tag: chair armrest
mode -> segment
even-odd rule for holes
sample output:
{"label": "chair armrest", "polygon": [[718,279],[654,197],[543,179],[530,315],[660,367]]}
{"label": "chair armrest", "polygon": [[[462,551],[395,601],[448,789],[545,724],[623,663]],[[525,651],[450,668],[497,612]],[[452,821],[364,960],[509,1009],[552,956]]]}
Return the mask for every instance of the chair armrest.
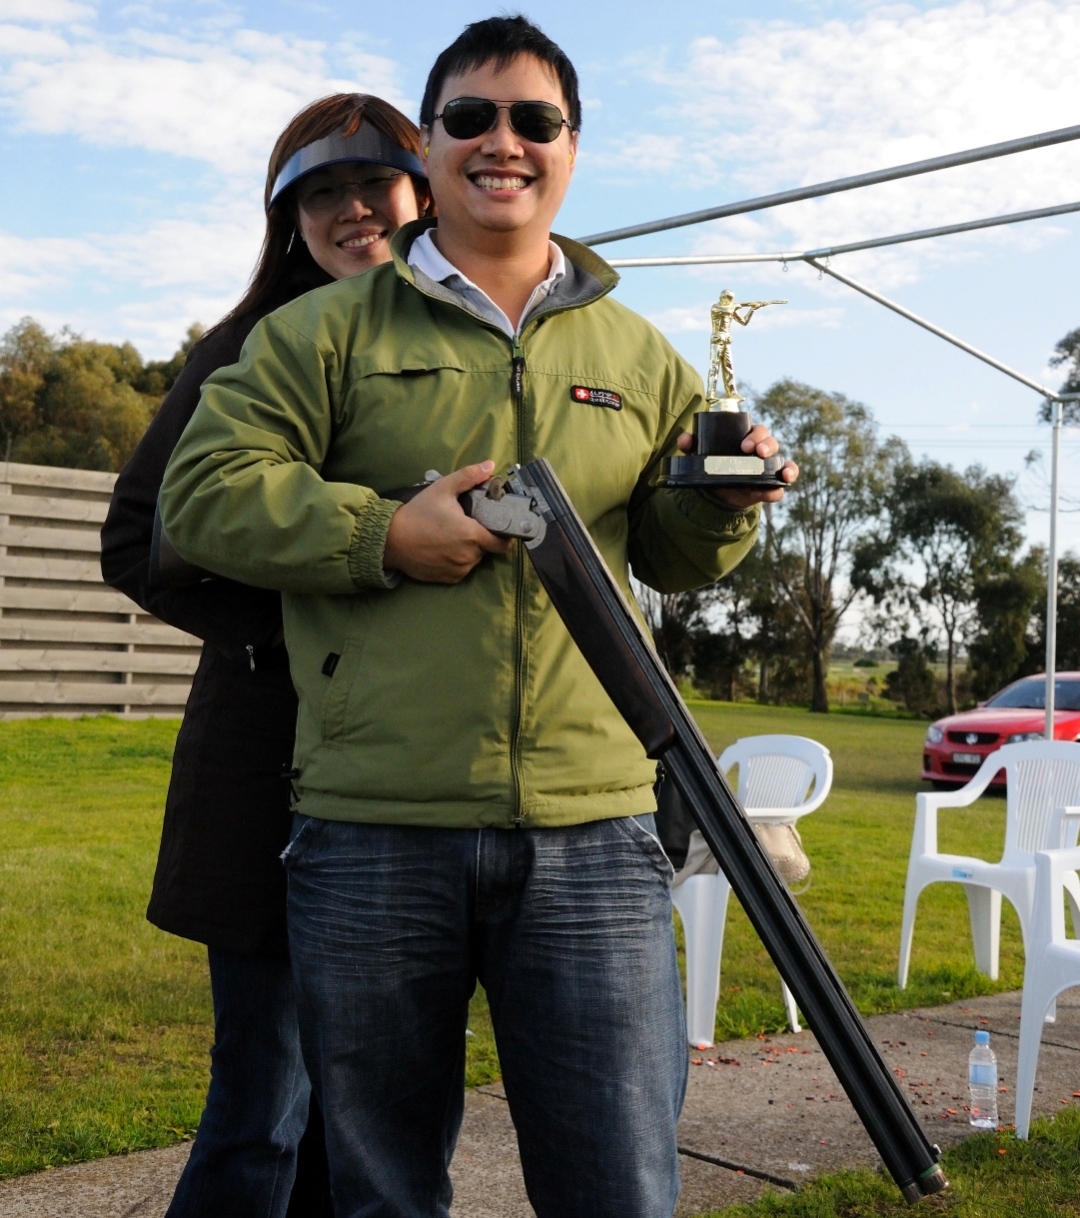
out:
{"label": "chair armrest", "polygon": [[963,788],[954,792],[919,793],[917,800],[926,800],[927,806],[936,809],[965,807],[976,801],[985,791],[996,774],[1002,767],[997,751],[986,758],[977,772]]}
{"label": "chair armrest", "polygon": [[825,756],[825,772],[819,785],[815,790],[813,795],[799,810],[799,816],[804,815],[814,811],[822,805],[830,793],[833,780],[834,769],[831,756]]}
{"label": "chair armrest", "polygon": [[[1045,840],[1045,849],[1055,851],[1075,845],[1078,831],[1080,827],[1080,806],[1064,806],[1054,808],[1048,822]],[[1071,842],[1066,839],[1067,834],[1072,838]]]}
{"label": "chair armrest", "polygon": [[1042,856],[1046,856],[1053,871],[1059,876],[1070,870],[1080,870],[1080,845],[1069,848],[1048,850],[1036,852],[1036,859]]}
{"label": "chair armrest", "polygon": [[1050,943],[1065,943],[1066,939],[1062,891],[1065,873],[1080,870],[1080,847],[1075,846],[1071,848],[1040,851],[1034,854],[1036,869],[1035,902],[1032,937],[1033,948]]}
{"label": "chair armrest", "polygon": [[938,854],[937,836],[937,819],[938,807],[935,797],[927,793],[918,793],[916,797],[916,819],[912,837],[911,856],[915,858],[922,854]]}
{"label": "chair armrest", "polygon": [[811,807],[783,808],[763,808],[753,807],[745,810],[747,820],[751,823],[794,824],[804,815],[815,810]]}

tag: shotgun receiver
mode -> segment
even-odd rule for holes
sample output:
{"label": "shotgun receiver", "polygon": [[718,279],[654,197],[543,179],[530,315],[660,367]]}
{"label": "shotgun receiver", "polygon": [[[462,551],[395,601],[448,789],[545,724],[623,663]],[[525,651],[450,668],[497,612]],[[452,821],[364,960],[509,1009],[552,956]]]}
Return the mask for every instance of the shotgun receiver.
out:
{"label": "shotgun receiver", "polygon": [[704,739],[548,462],[542,459],[511,469],[506,485],[509,494],[522,497],[545,525],[536,537],[523,541],[535,570],[569,632],[603,686],[651,758],[659,760],[685,802],[759,936],[788,985],[863,1124],[905,1199],[910,1203],[947,1188],[936,1145],[932,1147],[869,1036],[859,1014],[787,888],[765,853]]}

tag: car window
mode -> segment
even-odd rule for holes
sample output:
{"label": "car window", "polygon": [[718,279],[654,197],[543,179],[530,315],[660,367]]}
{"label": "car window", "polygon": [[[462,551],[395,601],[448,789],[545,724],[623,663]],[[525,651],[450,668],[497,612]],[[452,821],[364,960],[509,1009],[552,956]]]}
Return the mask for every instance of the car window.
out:
{"label": "car window", "polygon": [[[1045,709],[1045,680],[1039,676],[1020,681],[1002,691],[990,699],[986,705],[990,707],[1007,708]],[[1080,711],[1080,681],[1064,679],[1055,681],[1055,709],[1066,711]]]}

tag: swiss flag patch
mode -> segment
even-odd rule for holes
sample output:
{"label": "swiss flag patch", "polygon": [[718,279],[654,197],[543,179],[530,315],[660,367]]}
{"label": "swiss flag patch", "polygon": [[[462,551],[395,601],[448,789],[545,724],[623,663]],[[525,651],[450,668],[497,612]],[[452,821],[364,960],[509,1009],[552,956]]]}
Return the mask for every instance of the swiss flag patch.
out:
{"label": "swiss flag patch", "polygon": [[622,403],[621,396],[617,393],[607,390],[582,386],[573,386],[570,391],[571,399],[577,402],[618,410],[622,410]]}

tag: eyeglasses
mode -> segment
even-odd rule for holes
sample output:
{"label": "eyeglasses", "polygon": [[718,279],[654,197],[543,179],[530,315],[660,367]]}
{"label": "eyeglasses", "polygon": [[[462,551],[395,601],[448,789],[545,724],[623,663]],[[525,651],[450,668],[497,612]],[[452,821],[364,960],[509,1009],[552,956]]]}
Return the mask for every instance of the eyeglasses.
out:
{"label": "eyeglasses", "polygon": [[338,210],[355,194],[366,206],[377,206],[386,201],[392,185],[406,174],[403,171],[366,178],[336,182],[314,180],[307,184],[300,183],[297,196],[299,205],[311,215],[325,215]]}
{"label": "eyeglasses", "polygon": [[460,97],[447,102],[442,112],[434,115],[433,119],[441,119],[446,133],[454,139],[462,140],[473,139],[492,129],[497,122],[499,110],[508,110],[511,129],[527,141],[537,143],[550,143],[557,139],[564,125],[573,130],[559,108],[551,103],[539,101],[520,101],[504,106],[490,100],[471,97]]}

